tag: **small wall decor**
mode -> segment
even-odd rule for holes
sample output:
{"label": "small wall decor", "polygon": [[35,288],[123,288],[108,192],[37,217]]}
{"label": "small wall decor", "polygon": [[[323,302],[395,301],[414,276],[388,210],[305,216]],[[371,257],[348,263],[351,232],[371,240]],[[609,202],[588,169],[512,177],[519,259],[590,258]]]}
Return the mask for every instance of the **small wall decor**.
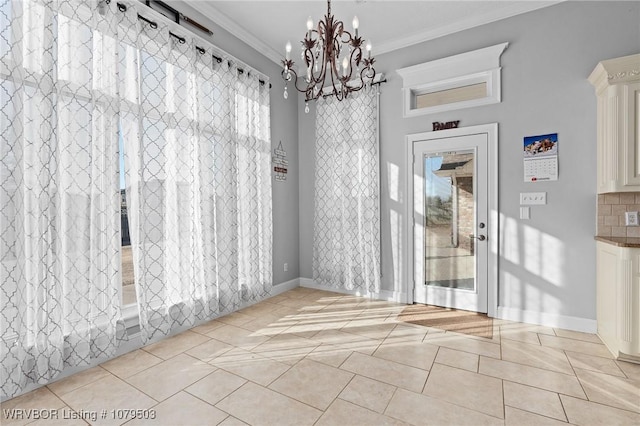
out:
{"label": "small wall decor", "polygon": [[276,181],[285,181],[287,172],[288,162],[286,158],[286,151],[282,148],[282,143],[280,140],[278,147],[274,150],[274,154],[272,160],[274,166],[275,178]]}
{"label": "small wall decor", "polygon": [[444,130],[447,129],[458,128],[459,126],[460,120],[456,120],[458,121],[440,122],[432,122],[433,130],[434,131]]}
{"label": "small wall decor", "polygon": [[526,137],[525,136],[523,153],[524,157],[524,182],[553,181],[558,180],[558,133]]}

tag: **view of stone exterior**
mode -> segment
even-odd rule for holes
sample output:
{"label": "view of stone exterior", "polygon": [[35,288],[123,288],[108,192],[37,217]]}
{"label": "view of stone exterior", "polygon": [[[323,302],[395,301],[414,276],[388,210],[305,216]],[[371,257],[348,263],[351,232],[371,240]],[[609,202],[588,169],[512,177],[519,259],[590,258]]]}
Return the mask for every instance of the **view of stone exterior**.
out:
{"label": "view of stone exterior", "polygon": [[[457,218],[458,224],[457,228],[458,234],[458,248],[469,250],[473,254],[474,240],[472,237],[475,233],[474,226],[475,209],[473,191],[473,176],[465,176],[456,178],[457,194]],[[473,163],[472,159],[470,162]]]}

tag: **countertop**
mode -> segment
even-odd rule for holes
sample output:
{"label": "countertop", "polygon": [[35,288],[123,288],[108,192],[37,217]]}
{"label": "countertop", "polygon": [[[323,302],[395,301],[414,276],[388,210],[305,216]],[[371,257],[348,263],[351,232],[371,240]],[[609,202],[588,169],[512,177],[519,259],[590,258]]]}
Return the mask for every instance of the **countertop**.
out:
{"label": "countertop", "polygon": [[634,237],[615,237],[595,236],[595,240],[610,244],[616,246],[620,247],[635,248],[640,248],[640,238]]}

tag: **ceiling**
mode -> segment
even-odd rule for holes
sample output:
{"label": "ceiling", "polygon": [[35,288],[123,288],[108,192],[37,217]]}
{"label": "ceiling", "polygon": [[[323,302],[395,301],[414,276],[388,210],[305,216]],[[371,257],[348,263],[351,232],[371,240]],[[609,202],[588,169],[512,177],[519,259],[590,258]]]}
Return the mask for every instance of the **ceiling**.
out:
{"label": "ceiling", "polygon": [[[460,1],[448,1],[416,0],[412,1],[390,0],[335,0],[331,2],[333,14],[350,30],[353,16],[357,15],[360,22],[360,36],[372,42],[374,55],[387,52],[414,44],[558,3],[558,1],[484,1],[480,0]],[[234,35],[263,53],[277,64],[284,56],[284,47],[287,41],[291,41],[295,51],[306,30],[306,20],[310,15],[315,23],[326,14],[327,1],[248,1],[186,0],[185,2]]]}

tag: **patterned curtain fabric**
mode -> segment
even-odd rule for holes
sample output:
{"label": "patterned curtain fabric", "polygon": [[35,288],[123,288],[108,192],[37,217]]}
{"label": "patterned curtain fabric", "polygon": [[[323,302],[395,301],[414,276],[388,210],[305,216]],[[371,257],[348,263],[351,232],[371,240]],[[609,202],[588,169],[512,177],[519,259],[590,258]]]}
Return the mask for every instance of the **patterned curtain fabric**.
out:
{"label": "patterned curtain fabric", "polygon": [[[226,187],[227,191],[235,186],[237,192],[229,194],[230,198],[238,201],[234,208],[228,208],[224,203],[220,205],[237,219],[237,224],[231,231],[232,239],[238,242],[237,257],[231,252],[231,265],[238,270],[238,278],[235,282],[224,275],[219,285],[221,294],[227,295],[221,299],[221,311],[225,313],[235,310],[241,305],[256,303],[267,296],[272,289],[272,207],[271,174],[270,109],[268,84],[260,84],[257,77],[241,73],[235,82],[235,129],[232,149],[237,157],[232,157],[237,165],[235,176],[236,184]],[[240,299],[230,297],[236,294]],[[222,169],[218,174],[225,173]]]}
{"label": "patterned curtain fabric", "polygon": [[[90,2],[81,0],[0,0],[0,370],[2,397],[16,396],[29,382],[47,383],[68,365],[88,365],[94,358],[110,358],[126,335],[121,315],[121,266],[119,145],[124,146],[127,202],[141,330],[144,341],[165,335],[175,328],[229,312],[266,296],[271,291],[271,198],[269,104],[268,84],[262,85],[253,71],[240,72],[230,60],[214,61],[212,47],[202,40],[187,38],[183,44],[169,35],[169,29],[184,36],[185,32],[135,1]],[[157,29],[137,19],[138,13],[155,18]],[[118,10],[117,2],[128,6],[125,12]]]}
{"label": "patterned curtain fabric", "polygon": [[[84,2],[62,1],[18,1],[0,0],[0,371],[2,396],[16,396],[28,383],[46,383],[67,366],[88,365],[92,359],[112,357],[125,332],[120,311],[120,213],[118,181],[118,146],[119,94],[115,79],[119,54],[115,36],[118,28],[115,15],[97,18]],[[98,27],[113,28],[110,32],[96,31]]]}
{"label": "patterned curtain fabric", "polygon": [[330,97],[318,102],[316,116],[314,239],[313,264],[313,279],[316,284],[366,294],[378,293],[380,289],[379,176],[378,130],[378,98],[376,89],[361,91],[340,102]]}
{"label": "patterned curtain fabric", "polygon": [[[259,77],[249,70],[241,72],[228,60],[216,61],[209,46],[201,40],[187,38],[184,43],[169,35],[169,23],[158,22],[157,28],[141,23],[131,25],[139,30],[129,46],[131,59],[121,63],[120,77],[126,79],[129,109],[122,121],[125,158],[127,204],[142,337],[144,342],[169,334],[174,329],[238,309],[242,305],[259,300],[269,293],[272,285],[271,244],[272,239],[271,218],[270,129],[268,84],[259,84]],[[137,21],[134,8],[130,8],[131,19]],[[204,54],[195,47],[206,48]]]}

